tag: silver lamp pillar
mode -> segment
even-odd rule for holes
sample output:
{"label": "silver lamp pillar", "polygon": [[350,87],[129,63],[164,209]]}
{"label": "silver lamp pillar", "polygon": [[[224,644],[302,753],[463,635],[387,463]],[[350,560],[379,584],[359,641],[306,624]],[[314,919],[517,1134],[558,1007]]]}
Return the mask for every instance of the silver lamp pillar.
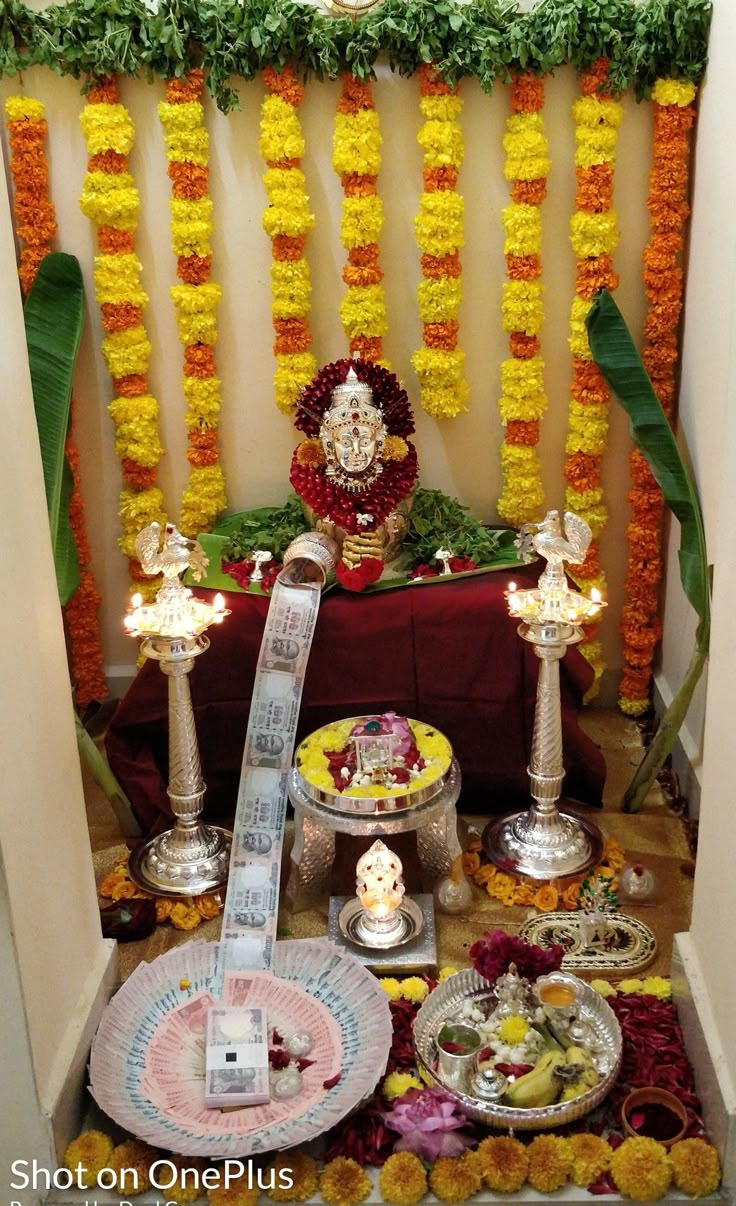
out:
{"label": "silver lamp pillar", "polygon": [[522,552],[525,540],[548,561],[537,588],[517,591],[514,585],[506,592],[510,614],[522,619],[517,633],[532,645],[540,663],[529,773],[532,808],[487,825],[482,842],[488,857],[496,864],[514,863],[516,872],[541,881],[580,873],[600,858],[603,842],[599,829],[590,821],[558,808],[564,774],[560,698],[559,666],[568,646],[578,643],[584,637],[580,625],[598,615],[603,604],[599,596],[590,598],[569,588],[563,569],[563,561],[581,564],[591,538],[589,526],[577,516],[565,513],[565,537],[561,532],[558,512],[552,510],[531,536],[522,534]]}

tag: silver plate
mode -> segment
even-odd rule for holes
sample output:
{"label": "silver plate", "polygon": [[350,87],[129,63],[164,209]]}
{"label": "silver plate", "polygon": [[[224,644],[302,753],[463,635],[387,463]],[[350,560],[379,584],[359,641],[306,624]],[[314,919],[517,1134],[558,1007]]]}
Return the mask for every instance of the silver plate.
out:
{"label": "silver plate", "polygon": [[458,1016],[465,1000],[486,1000],[493,995],[492,987],[486,979],[473,969],[466,969],[447,979],[430,994],[422,1005],[415,1019],[413,1033],[415,1049],[419,1063],[434,1083],[446,1090],[459,1104],[469,1117],[490,1127],[526,1130],[541,1130],[559,1127],[583,1117],[597,1106],[609,1093],[619,1074],[622,1055],[622,1040],[618,1021],[604,998],[576,977],[559,972],[556,977],[570,983],[580,1003],[579,1017],[591,1026],[602,1048],[599,1070],[602,1074],[600,1083],[573,1100],[540,1108],[523,1109],[486,1102],[446,1086],[438,1076],[435,1067],[437,1055],[435,1036],[443,1023]]}
{"label": "silver plate", "polygon": [[[300,773],[297,763],[303,741],[295,752],[295,766],[291,773],[296,787],[313,801],[342,814],[353,815],[357,814],[369,816],[384,813],[391,813],[417,807],[436,797],[444,788],[451,777],[453,760],[452,749],[448,740],[450,751],[450,761],[446,771],[430,784],[423,788],[403,794],[394,794],[383,797],[355,797],[327,791],[314,786]],[[354,725],[371,720],[370,716],[346,718]],[[408,717],[410,724],[419,723]],[[439,729],[433,730],[441,734]]]}
{"label": "silver plate", "polygon": [[356,945],[344,936],[338,923],[338,919],[344,907],[353,897],[331,897],[329,903],[328,938],[338,946],[348,951],[358,961],[379,975],[400,973],[407,974],[426,971],[437,967],[436,935],[433,897],[429,894],[414,894],[411,900],[421,913],[423,922],[421,930],[411,941],[390,949],[373,949]]}
{"label": "silver plate", "polygon": [[343,937],[355,945],[376,953],[388,951],[399,947],[419,936],[424,926],[424,918],[421,908],[409,897],[405,897],[399,909],[405,928],[400,938],[390,944],[372,946],[361,941],[356,931],[356,923],[364,909],[357,897],[348,901],[341,910],[338,916],[338,924]]}

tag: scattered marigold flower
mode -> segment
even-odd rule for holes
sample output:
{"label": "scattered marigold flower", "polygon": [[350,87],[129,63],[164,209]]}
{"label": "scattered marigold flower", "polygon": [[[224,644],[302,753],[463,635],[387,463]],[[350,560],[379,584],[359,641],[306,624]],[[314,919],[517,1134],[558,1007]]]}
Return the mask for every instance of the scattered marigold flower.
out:
{"label": "scattered marigold flower", "polygon": [[97,1130],[90,1130],[83,1133],[69,1144],[64,1155],[64,1167],[74,1173],[77,1177],[76,1184],[78,1188],[93,1188],[97,1186],[97,1175],[100,1170],[108,1166],[113,1150],[113,1141],[105,1134]]}
{"label": "scattered marigold flower", "polygon": [[587,1133],[578,1133],[570,1136],[568,1141],[573,1160],[572,1173],[572,1179],[575,1184],[581,1187],[586,1187],[597,1181],[609,1168],[612,1153],[609,1143],[600,1136]]}
{"label": "scattered marigold flower", "polygon": [[573,1159],[568,1140],[554,1135],[537,1135],[529,1146],[528,1150],[529,1164],[528,1181],[533,1188],[542,1193],[551,1193],[565,1185],[572,1169]]}
{"label": "scattered marigold flower", "polygon": [[692,1138],[679,1141],[672,1146],[669,1153],[674,1182],[677,1188],[695,1198],[705,1196],[714,1192],[719,1186],[721,1177],[720,1162],[717,1150],[710,1144],[699,1138]]}
{"label": "scattered marigold flower", "polygon": [[371,1180],[355,1160],[339,1156],[326,1165],[319,1179],[319,1187],[323,1200],[331,1206],[353,1206],[367,1198],[371,1189]]}
{"label": "scattered marigold flower", "polygon": [[379,1187],[383,1200],[393,1206],[415,1206],[424,1196],[427,1190],[427,1175],[424,1164],[414,1152],[402,1151],[391,1155],[382,1168],[379,1177]]}
{"label": "scattered marigold flower", "polygon": [[672,1175],[670,1163],[665,1149],[654,1140],[646,1137],[628,1137],[614,1152],[611,1161],[611,1175],[616,1186],[622,1193],[636,1201],[648,1202],[657,1200],[663,1196],[669,1187]]}
{"label": "scattered marigold flower", "polygon": [[151,1165],[160,1156],[156,1149],[139,1140],[130,1139],[115,1147],[108,1161],[108,1166],[116,1171],[118,1175],[116,1187],[126,1198],[134,1196],[147,1191],[151,1186],[149,1170]]}
{"label": "scattered marigold flower", "polygon": [[441,1157],[435,1162],[429,1177],[429,1186],[433,1193],[442,1201],[453,1203],[465,1202],[481,1189],[482,1177],[480,1162],[475,1152],[467,1152],[460,1157]]}
{"label": "scattered marigold flower", "polygon": [[534,894],[532,903],[538,909],[543,912],[552,912],[557,908],[559,899],[559,894],[557,889],[551,884],[543,884]]}
{"label": "scattered marigold flower", "polygon": [[484,1184],[495,1193],[517,1193],[526,1181],[529,1163],[527,1149],[519,1140],[504,1136],[492,1136],[483,1140],[477,1150]]}
{"label": "scattered marigold flower", "polygon": [[174,904],[169,916],[169,920],[175,928],[186,931],[194,929],[200,924],[202,919],[200,913],[194,906],[180,902]]}

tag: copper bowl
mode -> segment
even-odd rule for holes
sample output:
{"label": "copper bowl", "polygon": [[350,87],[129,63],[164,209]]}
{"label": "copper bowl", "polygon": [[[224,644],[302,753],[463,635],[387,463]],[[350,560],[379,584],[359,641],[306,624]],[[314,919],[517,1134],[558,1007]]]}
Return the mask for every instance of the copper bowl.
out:
{"label": "copper bowl", "polygon": [[[672,1093],[661,1088],[652,1086],[635,1089],[625,1098],[621,1108],[621,1117],[624,1130],[627,1136],[636,1137],[653,1137],[667,1149],[684,1137],[688,1123],[688,1114],[682,1102]],[[679,1129],[669,1139],[661,1139],[654,1135],[649,1135],[644,1128],[636,1129],[631,1126],[629,1119],[636,1110],[649,1105],[659,1105],[669,1110],[680,1124]]]}

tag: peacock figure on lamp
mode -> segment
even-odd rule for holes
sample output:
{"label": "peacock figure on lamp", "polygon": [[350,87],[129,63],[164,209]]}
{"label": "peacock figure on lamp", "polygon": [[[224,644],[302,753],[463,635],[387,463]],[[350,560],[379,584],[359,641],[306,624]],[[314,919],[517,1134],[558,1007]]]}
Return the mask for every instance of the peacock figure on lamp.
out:
{"label": "peacock figure on lamp", "polygon": [[366,361],[345,359],[326,365],[300,395],[294,425],[307,436],[294,451],[289,479],[302,502],[311,527],[336,541],[340,556],[336,572],[339,581],[349,589],[360,590],[380,577],[385,564],[395,557],[408,527],[408,515],[418,470],[416,450],[407,438],[415,429],[408,397],[397,378],[384,367]]}

